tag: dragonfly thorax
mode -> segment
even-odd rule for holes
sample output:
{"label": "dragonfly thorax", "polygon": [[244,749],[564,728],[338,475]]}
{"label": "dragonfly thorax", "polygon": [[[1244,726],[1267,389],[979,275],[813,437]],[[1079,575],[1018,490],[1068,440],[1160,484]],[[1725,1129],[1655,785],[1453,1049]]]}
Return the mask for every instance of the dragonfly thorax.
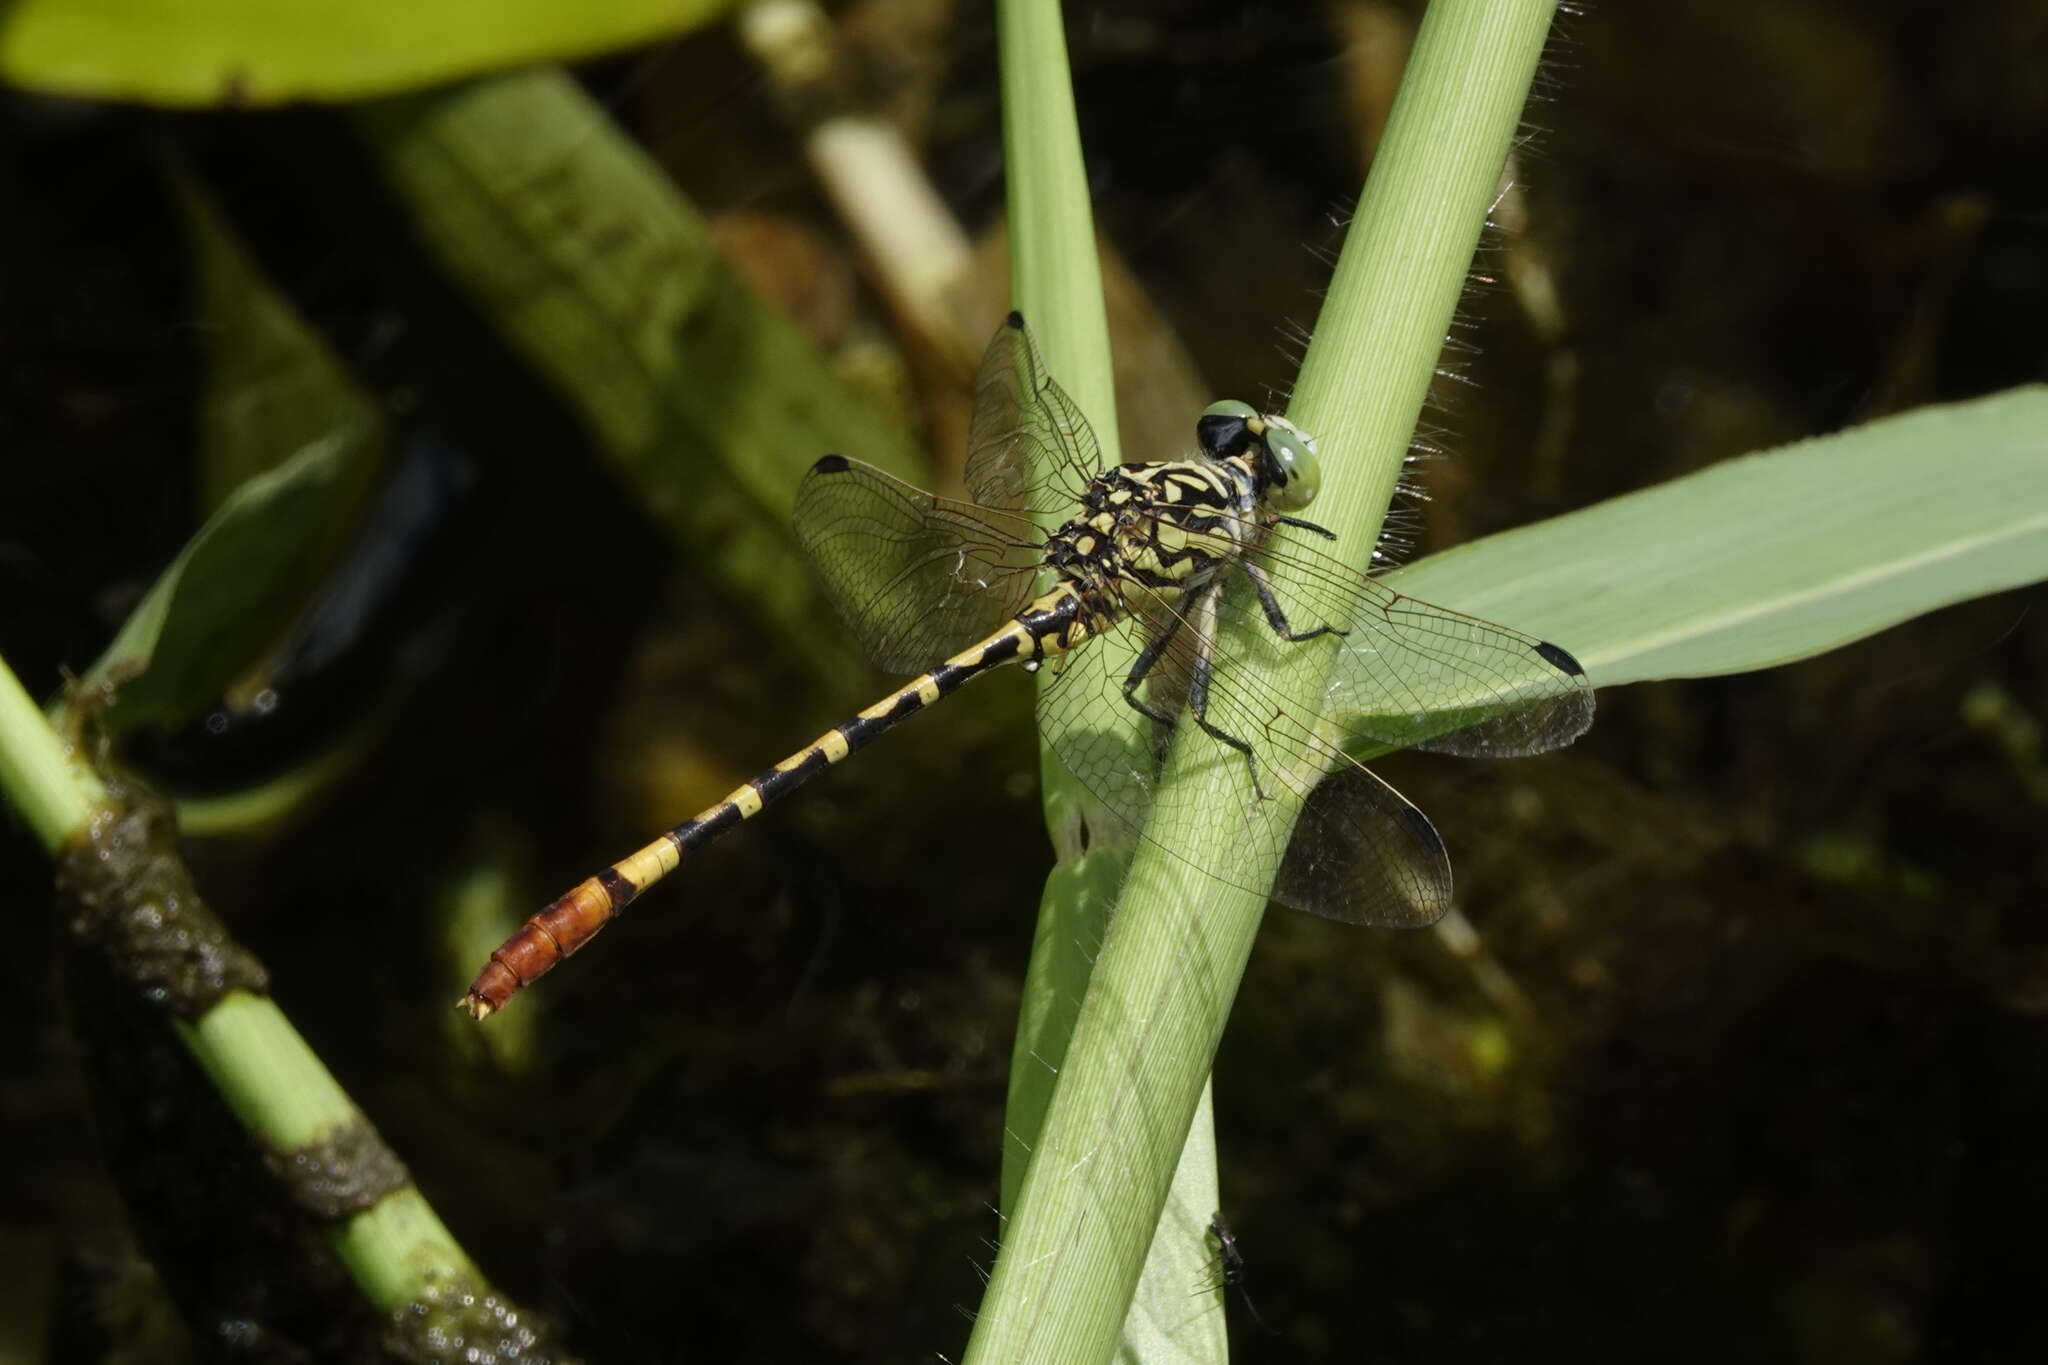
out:
{"label": "dragonfly thorax", "polygon": [[1127,463],[1095,475],[1081,496],[1081,514],[1061,526],[1046,542],[1043,562],[1079,591],[1096,611],[1112,611],[1126,605],[1132,587],[1169,600],[1206,587],[1238,561],[1280,513],[1306,507],[1320,485],[1314,440],[1282,417],[1260,413],[1248,404],[1231,400],[1212,404],[1197,421],[1196,431],[1202,457],[1185,461]]}
{"label": "dragonfly thorax", "polygon": [[1059,528],[1047,541],[1044,562],[1096,603],[1106,598],[1122,602],[1133,587],[1170,599],[1206,586],[1240,558],[1260,528],[1261,477],[1249,456],[1224,459],[1124,464],[1096,476],[1082,496],[1082,513]]}

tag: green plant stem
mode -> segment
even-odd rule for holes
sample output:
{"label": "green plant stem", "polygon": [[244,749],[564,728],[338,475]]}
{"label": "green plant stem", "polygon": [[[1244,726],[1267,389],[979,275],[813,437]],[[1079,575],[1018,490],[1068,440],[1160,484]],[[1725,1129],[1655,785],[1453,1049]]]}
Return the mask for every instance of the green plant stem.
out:
{"label": "green plant stem", "polygon": [[[1092,213],[1059,7],[1044,0],[1012,0],[998,6],[1013,299],[1030,320],[1051,370],[1089,419],[1107,464],[1122,461],[1105,309]],[[1047,819],[1059,861],[1045,883],[1013,1057],[1002,1174],[1002,1210],[1011,1217],[1055,1087],[1115,894],[1129,864],[1132,835],[1117,822],[1097,817],[1090,795],[1047,745],[1041,745],[1041,775]],[[1184,1257],[1167,1253],[1148,1269],[1144,1299],[1158,1301],[1158,1312],[1130,1311],[1122,1347],[1130,1359],[1151,1358],[1163,1351],[1183,1360],[1220,1359],[1226,1350],[1221,1314],[1189,1312],[1189,1285],[1200,1282]],[[1165,1212],[1156,1241],[1169,1252],[1206,1248],[1200,1237],[1216,1201],[1213,1130],[1206,1118],[1187,1129],[1174,1206]],[[1101,734],[1122,734],[1134,756],[1144,754],[1145,728],[1134,710],[1099,700],[1080,723]],[[1092,648],[1112,651],[1114,642],[1098,641]],[[1105,1298],[1103,1311],[1125,1311]]]}
{"label": "green plant stem", "polygon": [[[1222,887],[1158,844],[1140,846],[1088,989],[1062,1074],[1000,1250],[967,1353],[968,1362],[1111,1358],[1262,912],[1264,897]],[[1302,371],[1291,415],[1322,439],[1326,478],[1316,515],[1364,560],[1394,486],[1548,30],[1553,0],[1438,0],[1428,11]],[[1230,830],[1253,795],[1242,763],[1217,760],[1216,747],[1182,743],[1170,754],[1152,817],[1159,830]],[[1331,656],[1308,649],[1269,684],[1304,701],[1319,691]],[[1247,849],[1248,877],[1271,880],[1281,849]]]}
{"label": "green plant stem", "polygon": [[1121,462],[1109,338],[1092,214],[1059,6],[1046,0],[1009,0],[998,7],[1013,299],[1028,316],[1050,370],[1088,418],[1109,464]]}
{"label": "green plant stem", "polygon": [[[251,1135],[269,1151],[287,1154],[364,1118],[271,999],[232,990],[193,1022],[176,1021],[177,1033]],[[477,1270],[414,1187],[407,1185],[331,1228],[332,1244],[369,1302],[382,1313],[431,1299],[437,1290],[457,1281],[481,1286]],[[53,856],[81,837],[108,799],[99,778],[73,763],[63,743],[7,665],[0,658],[0,790]]]}
{"label": "green plant stem", "polygon": [[63,743],[5,661],[0,658],[0,788],[48,852],[55,854],[74,833],[84,828],[94,809],[105,799],[105,790],[89,771],[73,763]]}
{"label": "green plant stem", "polygon": [[[1040,0],[1010,0],[998,7],[1013,301],[1026,315],[1051,369],[1088,419],[1107,457],[1119,451],[1111,358],[1092,221],[1059,9]],[[1089,964],[1125,860],[1116,854],[1083,858],[1086,793],[1047,745],[1040,744],[1044,802],[1059,864],[1047,881],[1039,912],[1039,932],[1027,978],[1009,1106],[1000,1206],[1011,1212],[1089,972]],[[1092,724],[1123,724],[1123,718],[1107,715],[1090,718]]]}
{"label": "green plant stem", "polygon": [[[229,993],[196,1021],[176,1024],[178,1033],[233,1112],[251,1134],[272,1151],[289,1152],[312,1143],[340,1127],[365,1121],[343,1089],[271,999],[237,991]],[[329,1233],[335,1249],[368,1301],[382,1313],[428,1298],[436,1287],[454,1280],[479,1281],[478,1271],[415,1187],[408,1185],[334,1226]]]}

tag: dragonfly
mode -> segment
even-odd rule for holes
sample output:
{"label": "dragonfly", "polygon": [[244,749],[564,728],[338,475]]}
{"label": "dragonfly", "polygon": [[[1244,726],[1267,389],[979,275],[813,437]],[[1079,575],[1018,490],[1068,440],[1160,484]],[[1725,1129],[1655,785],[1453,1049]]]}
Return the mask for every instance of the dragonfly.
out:
{"label": "dragonfly", "polygon": [[[1212,404],[1196,420],[1196,449],[1185,459],[1107,465],[1086,418],[1050,374],[1021,314],[1012,312],[988,345],[977,379],[965,479],[971,502],[942,498],[845,455],[824,455],[801,480],[793,513],[796,538],[847,629],[881,670],[917,676],[708,807],[550,902],[496,949],[458,1005],[482,1020],[570,955],[691,854],[967,683],[1009,663],[1051,671],[1036,704],[1042,734],[1112,828],[1156,841],[1218,881],[1336,921],[1393,928],[1433,924],[1452,904],[1447,848],[1428,818],[1359,760],[1403,747],[1490,758],[1540,753],[1571,742],[1591,725],[1594,695],[1578,660],[1556,644],[1407,597],[1315,547],[1336,535],[1302,516],[1321,485],[1316,441],[1284,418],[1231,399]],[[1146,823],[1166,752],[1184,736],[1248,770],[1252,794],[1229,829],[1187,830]],[[1292,650],[1326,651],[1329,681],[1306,704],[1268,680]]]}

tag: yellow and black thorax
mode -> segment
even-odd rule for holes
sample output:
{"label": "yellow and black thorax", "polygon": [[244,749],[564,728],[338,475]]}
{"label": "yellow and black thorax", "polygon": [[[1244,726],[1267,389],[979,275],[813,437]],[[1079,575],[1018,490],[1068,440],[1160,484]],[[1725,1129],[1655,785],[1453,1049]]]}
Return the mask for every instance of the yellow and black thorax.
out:
{"label": "yellow and black thorax", "polygon": [[1047,541],[1043,561],[1098,611],[1116,615],[1127,609],[1134,588],[1142,598],[1172,600],[1207,587],[1242,556],[1259,530],[1262,481],[1248,457],[1124,464],[1097,475],[1082,497],[1081,514],[1061,526]]}

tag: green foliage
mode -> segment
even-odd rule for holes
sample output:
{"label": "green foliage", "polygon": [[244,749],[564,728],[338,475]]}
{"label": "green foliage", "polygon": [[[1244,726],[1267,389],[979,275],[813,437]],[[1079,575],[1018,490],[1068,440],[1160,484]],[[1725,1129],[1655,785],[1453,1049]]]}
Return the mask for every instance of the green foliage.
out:
{"label": "green foliage", "polygon": [[297,613],[333,547],[325,534],[357,488],[365,445],[362,433],[341,429],[312,443],[272,470],[249,479],[228,498],[172,562],[85,677],[87,684],[116,683],[119,691],[104,720],[115,733],[146,725],[174,725],[214,702]]}
{"label": "green foliage", "polygon": [[[708,560],[726,591],[800,650],[823,641],[816,588],[791,568],[787,493],[816,454],[840,448],[914,478],[909,443],[840,389],[817,357],[725,270],[694,212],[567,79],[544,72],[376,101],[351,115],[422,240],[507,340],[573,404],[647,511]],[[1599,686],[1765,668],[1827,650],[1942,606],[2048,575],[2048,390],[2028,389],[1905,416],[1748,458],[1425,560],[1387,579],[1405,593],[1554,639],[1576,652]],[[1204,1080],[1261,912],[1256,898],[1195,880],[1169,853],[1148,847],[1118,898],[1130,851],[1084,841],[1086,794],[1048,762],[1046,810],[1062,860],[1047,881],[1012,1075],[1003,1189],[1007,1241],[976,1327],[971,1359],[1069,1358],[1220,1359],[1220,1317],[1189,1307],[1217,1183]],[[120,684],[113,729],[185,721],[256,664],[318,586],[377,469],[381,434],[366,402],[194,197],[191,207],[206,313],[218,323],[204,430],[218,504],[87,677]],[[1437,3],[1302,372],[1293,415],[1320,436],[1329,475],[1319,510],[1353,544],[1370,544],[1442,339],[1551,6]],[[590,51],[710,12],[621,5],[589,17],[558,6],[304,11],[212,0],[135,19],[110,0],[28,0],[0,20],[0,69],[24,85],[186,104],[376,93],[545,51]],[[1019,2],[1003,9],[1015,290],[1060,378],[1118,459],[1092,224],[1056,8]],[[242,998],[186,1036],[250,1127],[289,1146],[354,1111],[272,1006]],[[91,794],[17,688],[0,691],[0,787],[52,841],[89,807]],[[1183,758],[1168,789],[1177,827],[1210,827],[1246,798],[1234,765],[1204,770]],[[380,1305],[413,1293],[378,1224],[358,1224],[359,1273]],[[290,400],[261,410],[240,403],[237,376],[290,379]],[[423,1204],[387,1213],[460,1258]],[[387,26],[404,44],[349,40]],[[1112,705],[1101,723],[1131,727],[1133,715]]]}
{"label": "green foliage", "polygon": [[1660,678],[1711,676],[1771,667],[1825,652],[1947,604],[2041,580],[2048,569],[2048,390],[2036,387],[1914,412],[1709,467],[1691,476],[1432,557],[1386,579],[1404,592],[1568,643],[1600,688]]}
{"label": "green foliage", "polygon": [[376,410],[327,348],[262,275],[201,190],[180,176],[177,187],[190,232],[202,315],[213,321],[201,423],[202,455],[211,477],[213,513],[160,577],[83,679],[90,685],[115,684],[115,700],[97,719],[114,735],[144,726],[177,727],[211,706],[279,640],[338,556],[384,466],[385,434]]}
{"label": "green foliage", "polygon": [[[1171,851],[1171,833],[1139,846],[1083,1000],[1062,1069],[976,1323],[967,1360],[1106,1359],[1116,1351],[1142,1277],[1163,1306],[1173,1275],[1147,1272],[1148,1252],[1169,1265],[1201,1226],[1162,1226],[1200,1098],[1263,908],[1263,897],[1222,887]],[[1292,414],[1321,435],[1327,455],[1323,518],[1349,544],[1373,544],[1549,26],[1550,2],[1503,6],[1441,0],[1430,9],[1307,357]],[[1242,764],[1214,761],[1213,746],[1177,744],[1162,775],[1150,827],[1167,832],[1230,829],[1253,794]],[[1074,224],[1085,205],[1085,187],[1072,175],[1063,182],[1012,179],[1012,220]],[[1028,46],[1013,37],[1030,29],[1039,7],[1020,2],[1004,8],[1005,64],[1065,60],[1049,35]],[[1005,111],[1014,167],[1020,127],[1053,140],[1073,136],[1070,122],[1034,108]],[[1318,691],[1329,654],[1305,649],[1273,686],[1281,696]],[[1278,871],[1280,848],[1244,849],[1251,881]],[[1123,1340],[1125,1351],[1164,1360],[1191,1344]],[[1225,1347],[1213,1336],[1195,1347],[1201,1358],[1220,1358]],[[1031,189],[1055,189],[1050,203],[1018,197]],[[1064,234],[1069,252],[1085,250],[1071,225]],[[1006,75],[1006,94],[1018,99],[1022,80]]]}
{"label": "green foliage", "polygon": [[647,508],[768,626],[826,676],[850,676],[845,652],[814,628],[831,611],[810,575],[788,571],[797,551],[787,522],[791,488],[819,455],[837,450],[915,481],[920,464],[903,433],[840,383],[791,324],[741,285],[694,208],[594,102],[560,71],[537,71],[361,105],[354,120],[419,236],[487,318],[584,419],[602,451]]}
{"label": "green foliage", "polygon": [[693,28],[714,18],[728,6],[719,0],[613,0],[570,6],[551,0],[440,0],[427,4],[374,0],[307,0],[283,5],[260,0],[184,0],[176,4],[138,4],[130,0],[20,0],[0,15],[0,80],[50,94],[172,106],[248,107],[297,101],[358,99],[537,61],[581,58]]}
{"label": "green foliage", "polygon": [[[1047,364],[1088,419],[1108,464],[1122,459],[1094,225],[1060,14],[1056,6],[1009,2],[999,7],[1013,303],[1026,313],[1043,347]],[[1007,1108],[1001,1201],[1010,1229],[1058,1226],[1040,1221],[1020,1225],[1024,1185],[1062,1092],[1072,1043],[1089,995],[1095,958],[1131,856],[1129,831],[1095,810],[1093,798],[1048,749],[1041,759],[1043,802],[1059,862],[1046,879],[1026,982]],[[1145,1266],[1137,1297],[1114,1276],[1079,1274],[1065,1282],[1068,1305],[1100,1326],[1123,1324],[1123,1355],[1143,1359],[1216,1359],[1227,1352],[1221,1314],[1188,1312],[1193,1277],[1186,1262],[1216,1201],[1214,1134],[1206,1113],[1173,1137],[1164,1162],[1179,1197],[1166,1209],[1134,1198],[1108,1210],[1128,1223],[1130,1238],[1160,1248]],[[1016,1299],[1032,1282],[1009,1277],[1015,1258],[1008,1235],[978,1326],[1013,1323],[1028,1311]],[[1132,755],[1144,754],[1144,724],[1131,709],[1099,697],[1082,723],[1100,734],[1124,736]],[[970,1352],[992,1350],[978,1329]],[[1121,648],[1107,639],[1092,648]]]}

